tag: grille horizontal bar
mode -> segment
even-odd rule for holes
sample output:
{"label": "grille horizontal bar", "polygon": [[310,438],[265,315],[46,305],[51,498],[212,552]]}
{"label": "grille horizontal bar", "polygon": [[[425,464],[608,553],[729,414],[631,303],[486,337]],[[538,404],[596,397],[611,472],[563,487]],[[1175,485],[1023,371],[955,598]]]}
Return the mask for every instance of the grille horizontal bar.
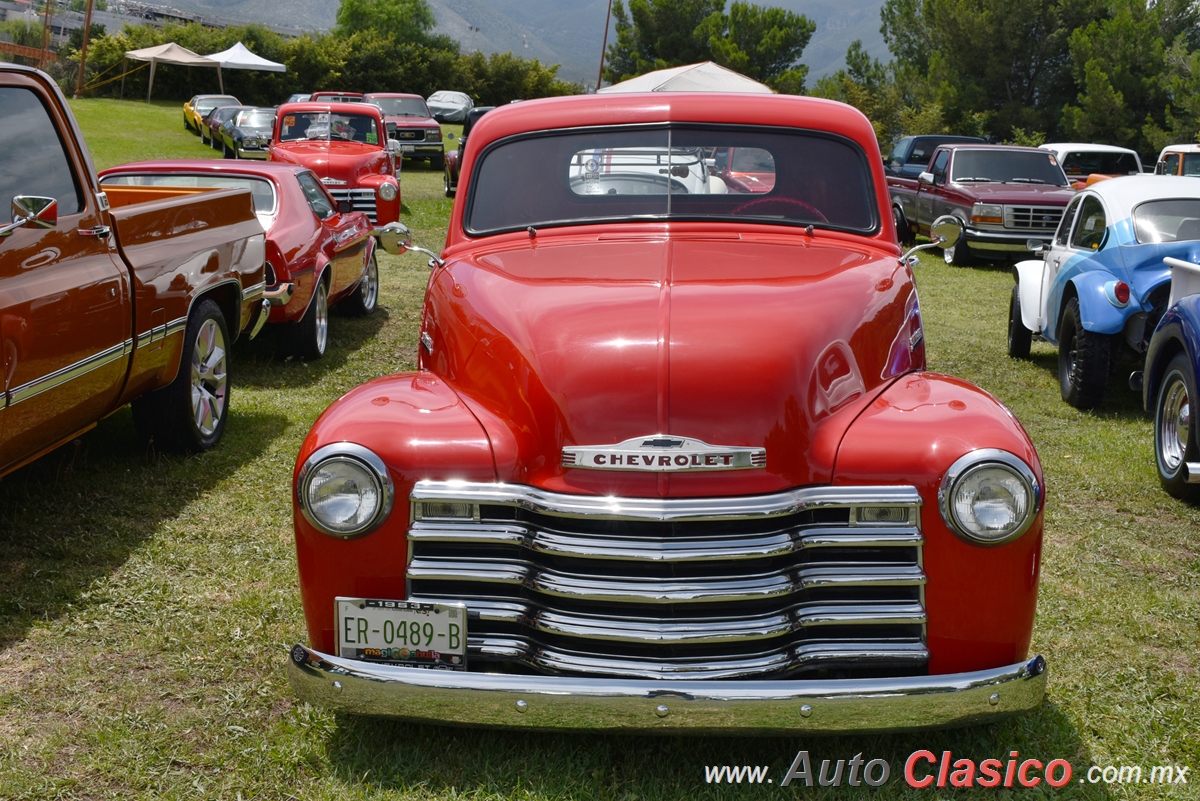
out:
{"label": "grille horizontal bar", "polygon": [[1016,206],[1010,205],[1005,207],[1005,228],[1011,228],[1044,231],[1053,231],[1057,229],[1064,211],[1064,207],[1046,206]]}
{"label": "grille horizontal bar", "polygon": [[875,667],[891,671],[902,665],[913,671],[921,669],[928,661],[928,650],[920,643],[887,641],[848,643],[828,642],[803,644],[793,647],[774,649],[751,655],[720,659],[675,658],[651,662],[643,660],[595,656],[547,646],[535,639],[515,637],[470,637],[468,643],[468,664],[473,660],[517,663],[542,673],[563,674],[568,673],[631,678],[664,678],[725,679],[766,675],[785,675],[803,670]]}

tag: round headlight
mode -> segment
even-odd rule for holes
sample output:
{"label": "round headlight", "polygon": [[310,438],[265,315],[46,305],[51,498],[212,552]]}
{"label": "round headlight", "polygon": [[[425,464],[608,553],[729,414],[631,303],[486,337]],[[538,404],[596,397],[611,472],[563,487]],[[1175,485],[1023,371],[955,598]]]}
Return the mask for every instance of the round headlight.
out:
{"label": "round headlight", "polygon": [[338,443],[320,449],[312,454],[302,467],[297,483],[297,494],[303,515],[314,527],[328,535],[346,539],[370,533],[390,514],[394,493],[394,488],[389,474],[382,460],[370,450],[352,443]]}
{"label": "round headlight", "polygon": [[378,189],[378,193],[381,199],[389,202],[395,199],[397,195],[397,188],[396,184],[389,182],[383,182]]}
{"label": "round headlight", "polygon": [[939,506],[944,522],[958,535],[969,542],[979,545],[1000,545],[1016,539],[1028,530],[1036,516],[1040,503],[1040,488],[1033,472],[1025,462],[1008,452],[994,449],[984,449],[967,454],[954,463],[944,477],[939,493]]}

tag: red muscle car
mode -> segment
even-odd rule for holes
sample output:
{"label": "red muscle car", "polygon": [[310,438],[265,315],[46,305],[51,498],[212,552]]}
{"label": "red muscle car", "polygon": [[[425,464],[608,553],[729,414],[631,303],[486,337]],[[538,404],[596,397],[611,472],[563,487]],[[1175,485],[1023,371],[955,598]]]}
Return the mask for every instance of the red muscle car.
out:
{"label": "red muscle car", "polygon": [[[416,371],[378,378],[342,396],[318,418],[297,455],[293,523],[309,642],[292,648],[289,675],[300,697],[346,712],[467,724],[554,729],[805,733],[879,730],[966,724],[1034,708],[1044,695],[1045,660],[1029,654],[1037,594],[1044,508],[1042,471],[1034,445],[1009,410],[982,389],[926,369],[922,321],[913,272],[896,244],[879,147],[868,119],[848,105],[791,95],[659,94],[538,99],[490,111],[472,130],[446,239],[427,286]],[[715,164],[729,148],[744,155],[767,192],[730,192]],[[950,247],[962,229],[951,217],[932,225],[934,243]],[[379,231],[385,247],[411,248],[408,231],[398,224]],[[695,176],[696,159],[713,162],[704,181]]]}
{"label": "red muscle car", "polygon": [[310,170],[296,165],[265,162],[240,162],[233,164],[219,160],[201,159],[126,164],[100,172],[101,186],[229,187],[251,189],[258,220],[266,232],[267,296],[280,304],[272,306],[268,322],[275,325],[281,352],[312,360],[323,356],[328,346],[328,310],[334,304],[354,315],[370,314],[377,306],[379,287],[378,271],[371,223],[364,213],[351,210],[348,201],[335,201]]}
{"label": "red muscle car", "polygon": [[283,105],[278,109],[273,136],[268,151],[268,160],[300,165],[312,170],[335,200],[349,200],[355,209],[366,213],[374,223],[384,224],[399,220],[401,204],[399,177],[400,144],[387,138],[383,115],[377,107],[366,103],[340,103],[307,102]]}

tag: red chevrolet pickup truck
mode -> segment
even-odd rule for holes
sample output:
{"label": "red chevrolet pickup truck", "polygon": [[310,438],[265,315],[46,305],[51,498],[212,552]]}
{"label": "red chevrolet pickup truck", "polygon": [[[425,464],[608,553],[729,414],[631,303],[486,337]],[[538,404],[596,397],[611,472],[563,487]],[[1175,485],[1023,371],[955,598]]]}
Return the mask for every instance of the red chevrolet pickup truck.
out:
{"label": "red chevrolet pickup truck", "polygon": [[[300,589],[310,639],[292,648],[290,675],[301,698],[355,714],[537,729],[813,734],[961,724],[1034,708],[1043,696],[1045,660],[1030,654],[1042,538],[1042,472],[1034,446],[1009,410],[977,386],[926,370],[924,332],[913,271],[896,244],[878,145],[869,120],[848,105],[796,96],[683,93],[584,96],[527,101],[489,111],[472,130],[443,250],[434,256],[420,323],[417,370],[376,378],[340,397],[317,419],[298,453],[292,496]],[[933,241],[950,246],[962,227],[951,217],[932,224]],[[407,231],[383,226],[380,243],[413,249]]]}
{"label": "red chevrolet pickup truck", "polygon": [[143,187],[100,189],[90,156],[62,94],[50,76],[31,68],[0,65],[0,365],[3,369],[3,392],[0,396],[0,476],[69,441],[127,403],[132,403],[135,425],[161,449],[190,450],[209,448],[221,437],[229,413],[226,351],[240,333],[265,323],[264,236],[247,190]]}
{"label": "red chevrolet pickup truck", "polygon": [[917,233],[925,234],[934,220],[946,214],[958,217],[966,233],[956,245],[942,250],[947,263],[959,266],[969,265],[977,258],[1012,260],[1028,252],[1029,239],[1049,244],[1067,204],[1075,193],[1055,155],[1036,148],[980,144],[946,144],[935,149],[928,166],[916,179],[889,175],[887,180],[894,223],[901,241],[908,241]]}

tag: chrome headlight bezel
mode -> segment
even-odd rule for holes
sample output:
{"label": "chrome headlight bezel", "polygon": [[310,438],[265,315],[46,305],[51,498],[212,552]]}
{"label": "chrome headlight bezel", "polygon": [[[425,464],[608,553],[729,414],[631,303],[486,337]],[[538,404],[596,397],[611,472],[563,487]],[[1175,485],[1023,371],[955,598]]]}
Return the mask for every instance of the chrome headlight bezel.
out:
{"label": "chrome headlight bezel", "polygon": [[[1036,476],[1028,463],[1011,453],[1000,449],[980,449],[968,453],[954,462],[944,476],[938,491],[938,505],[943,520],[955,535],[973,545],[988,547],[1000,546],[1015,541],[1029,530],[1037,516],[1041,506],[1042,491]],[[961,520],[955,510],[956,493],[963,488],[965,480],[978,475],[982,470],[996,470],[1006,472],[1018,481],[1026,496],[1026,507],[1023,516],[1015,519],[1011,527],[1000,536],[990,536],[973,530],[965,521]]]}
{"label": "chrome headlight bezel", "polygon": [[[298,474],[295,487],[296,498],[304,518],[316,529],[322,533],[335,538],[347,540],[364,536],[376,530],[390,514],[395,499],[395,487],[385,463],[377,454],[363,446],[347,442],[341,442],[325,446],[313,452],[305,461]],[[369,517],[353,526],[337,527],[320,518],[311,501],[312,482],[324,467],[335,463],[360,471],[373,484],[378,496],[376,507]]]}
{"label": "chrome headlight bezel", "polygon": [[378,194],[381,199],[387,202],[394,200],[398,194],[398,188],[396,184],[389,181],[382,182],[378,189]]}

